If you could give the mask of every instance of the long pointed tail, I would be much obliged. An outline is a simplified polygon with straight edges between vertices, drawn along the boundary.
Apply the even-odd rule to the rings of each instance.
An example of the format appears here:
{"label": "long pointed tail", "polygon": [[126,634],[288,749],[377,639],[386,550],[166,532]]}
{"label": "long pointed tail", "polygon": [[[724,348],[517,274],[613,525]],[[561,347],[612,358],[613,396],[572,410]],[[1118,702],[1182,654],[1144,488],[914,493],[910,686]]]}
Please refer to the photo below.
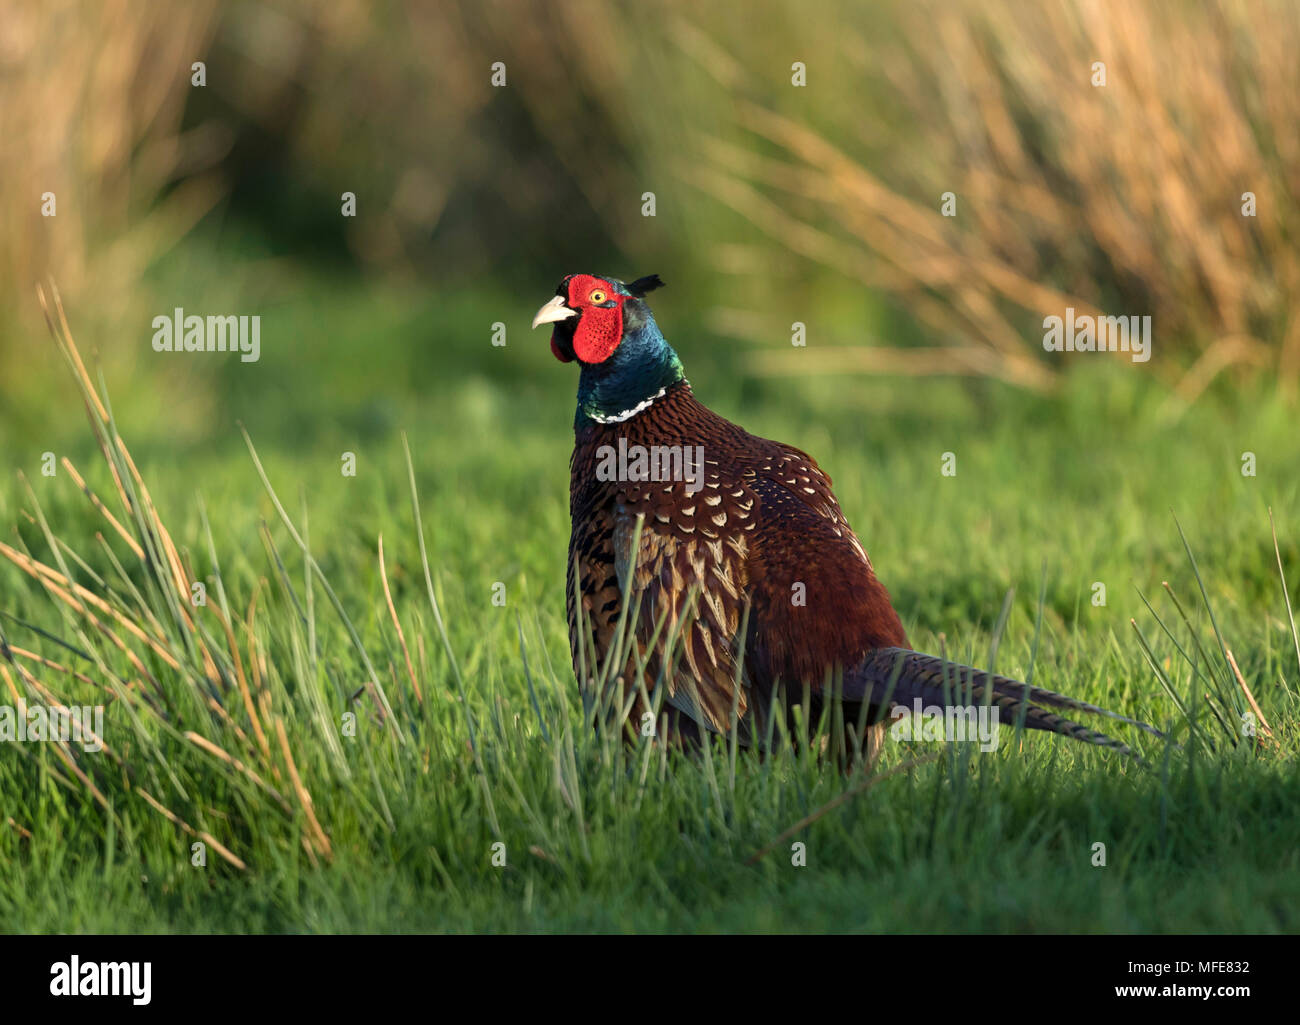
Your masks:
{"label": "long pointed tail", "polygon": [[844,700],[864,701],[876,706],[885,704],[910,706],[919,697],[924,705],[967,704],[978,706],[987,701],[999,709],[1000,723],[1014,725],[1023,714],[1025,727],[1054,733],[1137,757],[1128,745],[1048,710],[1045,706],[1075,710],[1103,716],[1132,725],[1160,738],[1164,736],[1159,730],[1147,724],[1070,697],[929,655],[901,648],[882,648],[872,652],[860,665],[844,674]]}

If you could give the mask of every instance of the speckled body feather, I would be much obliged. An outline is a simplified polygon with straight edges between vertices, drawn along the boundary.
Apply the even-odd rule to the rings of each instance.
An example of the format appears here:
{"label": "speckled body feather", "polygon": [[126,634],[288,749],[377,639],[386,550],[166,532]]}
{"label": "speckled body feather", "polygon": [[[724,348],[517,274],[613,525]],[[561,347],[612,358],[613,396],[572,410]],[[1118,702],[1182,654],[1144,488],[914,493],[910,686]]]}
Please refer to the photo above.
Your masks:
{"label": "speckled body feather", "polygon": [[[594,636],[597,655],[610,652],[630,571],[632,595],[640,601],[633,631],[647,660],[651,689],[665,663],[668,632],[660,629],[658,643],[650,644],[661,616],[669,623],[683,622],[677,673],[667,676],[670,704],[711,730],[727,732],[734,704],[741,736],[753,736],[765,713],[776,681],[819,692],[833,667],[857,664],[874,648],[906,645],[906,635],[885,591],[833,495],[830,480],[809,456],[789,446],[755,437],[701,405],[683,380],[643,411],[623,422],[580,425],[571,464],[571,514],[569,624],[576,666],[582,633],[576,595]],[[602,446],[618,447],[699,447],[703,454],[701,487],[692,494],[688,481],[601,481],[596,472]],[[747,604],[749,608],[742,668],[738,643]],[[634,679],[635,664],[608,675]],[[699,594],[693,608],[688,608],[692,588]],[[637,515],[645,517],[636,539]]]}

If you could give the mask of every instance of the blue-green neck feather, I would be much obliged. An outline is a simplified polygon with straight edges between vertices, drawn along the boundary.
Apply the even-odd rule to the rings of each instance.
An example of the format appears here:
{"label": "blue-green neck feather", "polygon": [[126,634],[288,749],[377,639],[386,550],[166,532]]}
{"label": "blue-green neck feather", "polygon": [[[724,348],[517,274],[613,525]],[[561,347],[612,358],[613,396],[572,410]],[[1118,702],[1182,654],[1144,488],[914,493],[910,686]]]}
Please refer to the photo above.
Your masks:
{"label": "blue-green neck feather", "polygon": [[624,306],[624,331],[622,340],[610,357],[600,364],[583,364],[580,377],[575,428],[598,418],[606,419],[624,414],[657,395],[661,390],[684,379],[685,375],[681,360],[662,335],[646,305],[637,299],[628,299]]}

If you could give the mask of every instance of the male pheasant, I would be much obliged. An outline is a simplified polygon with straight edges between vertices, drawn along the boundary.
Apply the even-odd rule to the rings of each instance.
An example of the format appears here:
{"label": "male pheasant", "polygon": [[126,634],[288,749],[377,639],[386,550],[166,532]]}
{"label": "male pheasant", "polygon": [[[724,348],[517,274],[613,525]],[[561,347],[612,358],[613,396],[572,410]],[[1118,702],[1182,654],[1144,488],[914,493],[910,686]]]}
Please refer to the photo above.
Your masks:
{"label": "male pheasant", "polygon": [[[532,325],[552,324],[551,350],[557,359],[581,364],[571,469],[568,622],[574,668],[585,698],[635,737],[648,722],[670,742],[696,746],[708,732],[736,736],[739,744],[766,748],[800,722],[806,727],[830,710],[845,740],[840,754],[876,748],[891,709],[991,703],[1004,723],[1057,733],[1128,753],[1128,746],[1058,715],[1051,708],[1100,713],[1156,733],[1150,726],[1068,697],[912,651],[897,613],[831,490],[831,480],[810,456],[791,446],[755,437],[696,400],[678,357],[662,335],[643,297],[663,284],[657,275],[625,283],[613,277],[567,275]],[[662,686],[660,721],[647,717]]]}

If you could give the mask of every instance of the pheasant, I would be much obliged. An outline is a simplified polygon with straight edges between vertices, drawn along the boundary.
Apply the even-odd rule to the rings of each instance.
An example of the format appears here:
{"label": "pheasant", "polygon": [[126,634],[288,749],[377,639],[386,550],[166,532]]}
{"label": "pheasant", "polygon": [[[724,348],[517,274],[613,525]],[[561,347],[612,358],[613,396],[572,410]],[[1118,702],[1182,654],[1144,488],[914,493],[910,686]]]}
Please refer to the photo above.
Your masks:
{"label": "pheasant", "polygon": [[531,325],[552,324],[551,351],[558,360],[580,364],[570,483],[571,531],[567,579],[567,618],[574,669],[588,709],[600,709],[632,738],[648,732],[681,746],[697,746],[712,732],[765,750],[832,712],[841,755],[877,751],[889,715],[924,707],[991,705],[1001,721],[1063,735],[1130,754],[1129,746],[1063,717],[1052,709],[1099,714],[1160,734],[1150,726],[1081,701],[911,650],[899,616],[831,490],[831,479],[810,456],[792,446],[754,436],[697,401],[678,356],[665,340],[644,298],[664,284],[656,274],[627,283],[613,277],[575,274],[565,277]]}

